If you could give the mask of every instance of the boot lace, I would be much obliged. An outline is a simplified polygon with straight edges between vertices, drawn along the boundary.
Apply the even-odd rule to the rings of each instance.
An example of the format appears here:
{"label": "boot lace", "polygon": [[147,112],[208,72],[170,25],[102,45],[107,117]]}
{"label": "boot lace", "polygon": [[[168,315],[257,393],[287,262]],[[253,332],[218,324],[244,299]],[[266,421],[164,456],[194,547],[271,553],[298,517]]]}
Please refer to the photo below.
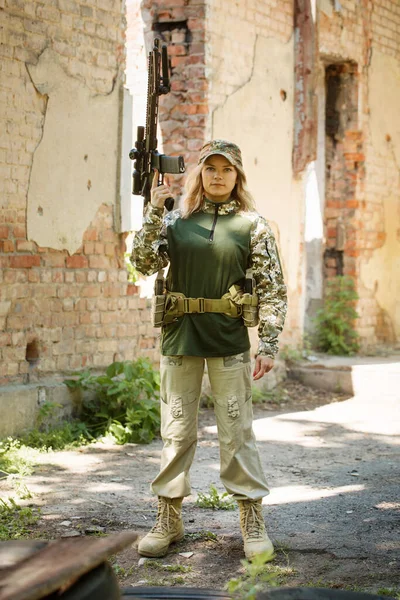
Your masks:
{"label": "boot lace", "polygon": [[241,523],[242,529],[245,533],[248,538],[253,539],[258,539],[263,538],[265,527],[263,518],[262,513],[262,509],[260,504],[251,502],[243,502],[243,511],[241,511]]}
{"label": "boot lace", "polygon": [[158,502],[158,511],[155,525],[153,527],[151,530],[152,533],[168,533],[173,526],[174,522],[179,518],[179,511],[170,503],[161,498],[160,498]]}

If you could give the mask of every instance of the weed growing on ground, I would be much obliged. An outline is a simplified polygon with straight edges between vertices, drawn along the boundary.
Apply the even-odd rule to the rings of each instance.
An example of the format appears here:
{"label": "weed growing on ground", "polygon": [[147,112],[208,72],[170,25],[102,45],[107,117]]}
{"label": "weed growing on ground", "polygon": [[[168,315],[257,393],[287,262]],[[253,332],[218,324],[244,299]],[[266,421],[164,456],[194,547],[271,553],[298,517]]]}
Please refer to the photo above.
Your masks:
{"label": "weed growing on ground", "polygon": [[82,418],[90,434],[95,437],[109,436],[116,444],[135,443],[149,443],[159,434],[160,424],[160,410],[158,401],[159,389],[159,373],[154,370],[150,361],[144,358],[140,358],[135,361],[114,362],[107,368],[105,373],[99,376],[93,375],[88,371],[76,373],[76,379],[69,379],[65,381],[66,385],[72,389],[79,389],[92,393],[83,400]]}
{"label": "weed growing on ground", "polygon": [[302,583],[303,587],[322,588],[344,590],[353,592],[366,593],[370,594],[373,593],[380,596],[387,596],[391,598],[396,600],[400,600],[400,589],[388,588],[380,588],[376,591],[364,586],[362,586],[355,584],[345,584],[341,582],[327,581],[321,579],[309,581],[303,584]]}
{"label": "weed growing on ground", "polygon": [[354,305],[358,298],[354,285],[354,281],[349,276],[339,276],[327,281],[327,285],[323,308],[318,311],[315,319],[316,329],[316,339],[317,349],[334,355],[350,355],[356,353],[359,349],[359,336],[355,329],[355,321],[359,316],[354,307]]}
{"label": "weed growing on ground", "polygon": [[284,584],[289,576],[295,573],[294,569],[287,567],[281,567],[276,565],[266,564],[270,559],[269,553],[265,553],[256,556],[252,561],[242,560],[241,563],[244,569],[244,573],[240,577],[230,579],[225,586],[226,590],[235,596],[245,600],[253,600],[258,592],[264,589]]}
{"label": "weed growing on ground", "polygon": [[163,572],[174,572],[187,573],[192,571],[192,567],[179,564],[171,565],[165,565],[160,562],[156,561],[145,561],[144,565],[146,569],[162,571]]}
{"label": "weed growing on ground", "polygon": [[235,503],[231,498],[230,500],[230,495],[226,492],[220,494],[215,486],[211,483],[209,494],[203,494],[200,491],[196,500],[196,506],[203,508],[210,508],[216,510],[233,510],[237,507]]}
{"label": "weed growing on ground", "polygon": [[28,536],[31,531],[31,526],[35,524],[39,518],[40,511],[35,512],[31,507],[22,507],[16,503],[14,499],[10,498],[5,500],[0,498],[0,541],[4,541],[23,538]]}
{"label": "weed growing on ground", "polygon": [[288,362],[294,362],[303,360],[309,356],[311,352],[312,348],[312,341],[309,335],[305,334],[301,342],[297,346],[284,345],[279,353],[279,357]]}
{"label": "weed growing on ground", "polygon": [[135,566],[133,565],[128,569],[126,569],[120,565],[117,561],[112,564],[112,568],[115,574],[119,577],[124,579],[131,576],[135,570]]}
{"label": "weed growing on ground", "polygon": [[31,499],[33,496],[32,492],[28,489],[28,488],[21,480],[17,479],[12,481],[13,487],[18,498],[22,500]]}
{"label": "weed growing on ground", "polygon": [[0,441],[0,469],[4,472],[6,476],[11,475],[27,476],[32,473],[35,460],[36,452],[30,448],[22,444],[20,440],[9,437]]}
{"label": "weed growing on ground", "polygon": [[387,588],[383,587],[385,588],[379,588],[376,593],[379,595],[384,596],[388,596],[397,600],[400,600],[400,588]]}
{"label": "weed growing on ground", "polygon": [[215,403],[212,395],[208,393],[204,393],[201,395],[200,402],[200,407],[208,409],[213,408]]}
{"label": "weed growing on ground", "polygon": [[160,574],[165,573],[188,573],[192,571],[192,567],[178,564],[176,565],[165,565],[157,561],[151,560],[144,563],[145,569],[153,572],[155,571],[159,573],[160,577],[152,576],[146,576],[146,583],[150,586],[170,586],[179,585],[185,583],[185,580],[183,576],[169,577],[165,577]]}
{"label": "weed growing on ground", "polygon": [[111,565],[114,572],[117,576],[124,577],[126,577],[126,570],[121,566],[117,563],[115,563]]}
{"label": "weed growing on ground", "polygon": [[216,541],[217,539],[217,535],[210,531],[206,530],[201,530],[201,531],[190,533],[186,533],[184,537],[188,538],[193,541]]}
{"label": "weed growing on ground", "polygon": [[281,385],[279,385],[269,391],[264,391],[254,386],[252,389],[252,398],[253,404],[258,404],[262,403],[275,404],[279,405],[290,400],[287,389]]}
{"label": "weed growing on ground", "polygon": [[19,440],[21,444],[29,447],[38,449],[42,451],[49,451],[64,450],[79,447],[88,444],[94,439],[90,434],[85,423],[75,420],[68,421],[59,426],[46,430],[35,429],[21,436]]}

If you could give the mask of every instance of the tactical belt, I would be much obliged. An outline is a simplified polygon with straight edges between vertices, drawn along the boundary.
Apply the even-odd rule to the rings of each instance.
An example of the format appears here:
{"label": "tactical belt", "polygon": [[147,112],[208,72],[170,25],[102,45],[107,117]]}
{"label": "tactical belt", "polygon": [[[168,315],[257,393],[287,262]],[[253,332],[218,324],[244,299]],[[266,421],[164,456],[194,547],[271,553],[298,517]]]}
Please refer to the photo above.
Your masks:
{"label": "tactical belt", "polygon": [[173,322],[176,319],[186,314],[221,313],[234,318],[239,318],[243,316],[243,310],[246,305],[256,307],[258,303],[257,296],[243,293],[239,286],[233,285],[226,294],[219,299],[197,298],[187,298],[182,293],[176,292],[167,292],[166,297],[164,321],[165,324]]}
{"label": "tactical belt", "polygon": [[171,312],[185,314],[210,312],[217,313],[225,313],[233,317],[239,317],[242,313],[242,307],[231,304],[233,303],[227,298],[216,299],[200,298],[189,298],[171,293],[167,292],[167,314]]}

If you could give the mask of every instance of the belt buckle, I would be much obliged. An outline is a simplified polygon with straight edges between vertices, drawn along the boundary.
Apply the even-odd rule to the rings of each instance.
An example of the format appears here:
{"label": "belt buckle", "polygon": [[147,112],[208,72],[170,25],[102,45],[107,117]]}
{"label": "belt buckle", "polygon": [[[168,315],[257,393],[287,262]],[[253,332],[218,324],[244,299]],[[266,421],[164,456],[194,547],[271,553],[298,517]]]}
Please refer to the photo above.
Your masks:
{"label": "belt buckle", "polygon": [[183,312],[186,314],[190,312],[190,309],[189,298],[183,298]]}
{"label": "belt buckle", "polygon": [[198,298],[198,313],[203,314],[205,311],[205,299],[203,298]]}

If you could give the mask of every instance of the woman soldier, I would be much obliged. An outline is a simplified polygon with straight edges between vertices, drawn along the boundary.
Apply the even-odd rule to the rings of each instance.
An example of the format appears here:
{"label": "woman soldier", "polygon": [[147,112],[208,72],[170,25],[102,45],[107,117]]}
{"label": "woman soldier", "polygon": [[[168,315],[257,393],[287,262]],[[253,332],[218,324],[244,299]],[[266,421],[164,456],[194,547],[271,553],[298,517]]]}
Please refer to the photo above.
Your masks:
{"label": "woman soldier", "polygon": [[[167,280],[166,308],[161,335],[161,433],[164,444],[161,457],[161,470],[152,483],[152,490],[158,497],[158,512],[155,527],[139,542],[138,551],[142,556],[159,557],[166,555],[170,544],[183,538],[184,528],[181,513],[182,499],[191,493],[189,472],[197,444],[197,419],[204,367],[206,361],[214,401],[220,451],[220,478],[227,491],[238,502],[245,555],[250,560],[257,554],[263,553],[269,560],[273,555],[273,546],[266,533],[262,512],[262,498],[269,493],[252,430],[251,375],[250,343],[243,311],[253,305],[258,296],[259,342],[253,377],[256,381],[272,369],[278,348],[277,339],[283,327],[286,311],[286,290],[274,236],[265,219],[254,211],[254,201],[248,190],[239,146],[223,140],[214,140],[205,144],[200,153],[198,165],[188,176],[186,197],[182,208],[163,215],[164,201],[172,195],[168,185],[158,185],[154,176],[151,199],[145,214],[142,229],[135,235],[131,261],[141,274],[150,275],[169,265]],[[251,268],[256,294],[245,293],[246,272]]]}

